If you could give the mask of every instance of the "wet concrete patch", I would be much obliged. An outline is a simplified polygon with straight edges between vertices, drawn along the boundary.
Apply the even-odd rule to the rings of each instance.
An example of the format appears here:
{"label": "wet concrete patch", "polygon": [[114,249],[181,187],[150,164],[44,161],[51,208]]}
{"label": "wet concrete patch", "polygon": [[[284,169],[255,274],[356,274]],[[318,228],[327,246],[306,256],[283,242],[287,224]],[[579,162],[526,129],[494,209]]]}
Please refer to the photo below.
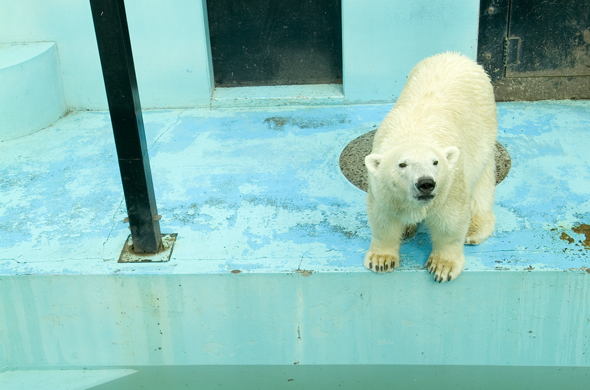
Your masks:
{"label": "wet concrete patch", "polygon": [[[366,192],[368,187],[367,171],[364,162],[365,157],[371,153],[373,141],[376,131],[376,130],[366,133],[350,142],[345,148],[341,154],[339,162],[341,170],[347,179],[358,188]],[[511,166],[511,160],[507,151],[500,143],[496,142],[495,158],[496,162],[496,185],[500,183],[507,176]]]}
{"label": "wet concrete patch", "polygon": [[283,127],[292,119],[288,117],[269,117],[264,120],[264,122],[268,124],[269,128],[273,129],[274,130],[283,130]]}
{"label": "wet concrete patch", "polygon": [[317,118],[289,116],[275,116],[266,118],[264,121],[271,130],[283,131],[284,127],[288,125],[297,127],[301,129],[317,129],[352,122],[344,115],[331,118]]}

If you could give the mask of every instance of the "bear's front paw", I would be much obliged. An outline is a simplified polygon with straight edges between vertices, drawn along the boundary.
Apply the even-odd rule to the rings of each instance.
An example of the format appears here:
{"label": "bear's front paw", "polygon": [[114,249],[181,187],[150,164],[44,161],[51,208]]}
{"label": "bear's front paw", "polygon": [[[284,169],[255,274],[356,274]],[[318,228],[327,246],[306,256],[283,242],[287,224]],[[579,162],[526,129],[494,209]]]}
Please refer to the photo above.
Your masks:
{"label": "bear's front paw", "polygon": [[394,255],[390,253],[369,250],[366,254],[364,260],[364,266],[368,269],[372,271],[380,273],[389,272],[393,271],[393,269],[399,266],[400,262],[399,257]]}
{"label": "bear's front paw", "polygon": [[464,259],[463,255],[457,256],[451,256],[440,253],[434,254],[433,252],[430,256],[426,264],[426,267],[431,275],[433,272],[435,281],[442,282],[450,281],[457,278],[463,270],[464,263]]}

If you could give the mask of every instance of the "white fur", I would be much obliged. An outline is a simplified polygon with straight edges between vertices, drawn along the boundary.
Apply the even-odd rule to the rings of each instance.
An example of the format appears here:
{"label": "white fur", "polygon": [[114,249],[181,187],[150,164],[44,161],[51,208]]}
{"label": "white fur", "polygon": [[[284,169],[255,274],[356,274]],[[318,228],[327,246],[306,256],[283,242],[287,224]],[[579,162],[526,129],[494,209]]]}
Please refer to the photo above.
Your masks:
{"label": "white fur", "polygon": [[[367,209],[372,235],[371,246],[364,259],[364,266],[376,272],[390,272],[400,264],[399,249],[404,232],[413,228],[418,222],[425,221],[431,232],[433,249],[426,265],[438,282],[454,279],[462,272],[464,265],[463,244],[480,244],[492,234],[495,224],[493,209],[495,185],[495,169],[494,152],[497,133],[497,115],[492,85],[483,68],[467,57],[454,53],[444,53],[423,60],[411,71],[406,84],[393,109],[385,118],[375,136],[372,152],[365,160],[369,175],[369,188],[367,198]],[[415,186],[421,183],[422,191]]]}

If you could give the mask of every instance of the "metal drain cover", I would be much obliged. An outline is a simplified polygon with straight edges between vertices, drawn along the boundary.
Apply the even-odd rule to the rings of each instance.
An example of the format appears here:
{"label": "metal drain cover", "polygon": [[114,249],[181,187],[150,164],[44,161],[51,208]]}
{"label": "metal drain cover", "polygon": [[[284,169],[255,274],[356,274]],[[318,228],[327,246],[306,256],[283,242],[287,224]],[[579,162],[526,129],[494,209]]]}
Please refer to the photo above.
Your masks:
{"label": "metal drain cover", "polygon": [[[365,157],[371,153],[373,141],[376,131],[377,130],[373,130],[355,139],[348,144],[343,151],[340,157],[340,166],[341,170],[347,179],[358,188],[366,192],[368,187],[367,173],[364,161]],[[495,158],[496,164],[496,185],[500,183],[507,175],[511,166],[510,156],[506,150],[500,143],[496,142]]]}

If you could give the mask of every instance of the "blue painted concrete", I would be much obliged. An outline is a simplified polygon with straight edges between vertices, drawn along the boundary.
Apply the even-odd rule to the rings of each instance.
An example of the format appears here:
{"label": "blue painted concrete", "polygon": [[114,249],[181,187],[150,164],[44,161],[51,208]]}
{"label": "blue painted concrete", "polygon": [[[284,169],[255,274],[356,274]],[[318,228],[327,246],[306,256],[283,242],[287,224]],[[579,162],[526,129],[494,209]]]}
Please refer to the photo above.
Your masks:
{"label": "blue painted concrete", "polygon": [[[106,112],[72,112],[43,130],[15,139],[0,138],[0,368],[121,368],[141,371],[115,382],[123,389],[137,383],[154,385],[176,365],[185,380],[211,365],[230,367],[229,373],[240,373],[254,365],[273,366],[264,376],[289,371],[296,380],[350,376],[346,386],[370,376],[374,388],[391,383],[391,376],[369,375],[380,368],[431,374],[422,385],[445,382],[477,364],[493,379],[501,375],[490,366],[516,366],[521,379],[524,366],[556,366],[546,384],[562,375],[560,369],[584,368],[560,383],[580,383],[590,364],[590,263],[585,233],[576,227],[590,222],[589,102],[512,103],[499,105],[500,141],[512,156],[512,170],[497,188],[497,232],[481,246],[466,248],[466,270],[455,282],[437,285],[423,267],[431,247],[425,227],[402,246],[402,266],[392,274],[376,275],[361,267],[370,239],[363,194],[338,171],[338,156],[349,141],[377,127],[392,105],[330,106],[326,104],[395,100],[411,67],[425,56],[452,49],[475,58],[478,1],[343,1],[344,85],[214,90],[204,2],[181,0],[161,4],[127,0],[127,10],[143,107],[188,107],[184,109],[148,111],[144,115],[162,230],[180,234],[169,263],[121,264],[115,263],[129,233],[109,117]],[[66,103],[70,109],[105,109],[106,101],[88,2],[7,0],[0,3],[0,43],[56,41]],[[34,377],[10,370],[0,374],[0,384]],[[62,384],[63,375],[51,370],[36,377]],[[97,373],[72,376],[84,382]],[[439,365],[455,366],[453,375]],[[290,107],[261,107],[271,103]]]}
{"label": "blue painted concrete", "polygon": [[[460,51],[472,58],[476,56],[479,0],[464,0],[451,2],[440,0],[392,1],[386,0],[364,1],[342,0],[343,51],[343,90],[346,103],[394,101],[403,87],[408,72],[420,60],[428,56],[448,50]],[[177,0],[167,2],[165,6],[153,1],[126,0],[126,8],[141,101],[144,108],[217,107],[226,102],[228,106],[234,106],[231,100],[211,100],[214,90],[205,1]],[[57,43],[66,102],[70,110],[105,110],[107,106],[96,41],[88,2],[30,0],[26,2],[18,0],[5,0],[0,3],[0,43],[15,43],[49,41]],[[290,104],[298,104],[299,98],[294,98]],[[247,90],[236,94],[248,94]]]}
{"label": "blue painted concrete", "polygon": [[586,272],[468,272],[453,283],[437,284],[424,272],[400,272],[388,278],[366,272],[315,272],[308,276],[292,271],[288,273],[248,273],[131,275],[125,272],[113,275],[61,275],[0,277],[2,331],[0,337],[8,365],[20,368],[51,367],[119,367],[177,365],[372,365],[453,365],[590,366],[589,277]]}
{"label": "blue painted concrete", "polygon": [[479,6],[479,0],[446,1],[442,0],[419,0],[415,1],[393,0],[378,0],[366,1],[342,0],[343,61],[344,89],[347,102],[390,101],[396,100],[405,84],[406,77],[415,64],[426,57],[446,51],[457,51],[475,59],[477,51],[477,37]]}
{"label": "blue painted concrete", "polygon": [[0,45],[0,141],[13,139],[47,127],[61,117],[66,111],[66,107],[56,45],[52,42],[29,44],[14,44]]}
{"label": "blue painted concrete", "polygon": [[[142,106],[147,108],[208,106],[213,88],[212,69],[204,5],[205,1],[178,0],[162,3],[155,1],[127,0],[126,5],[130,34]],[[107,104],[89,1],[56,0],[49,3],[42,0],[3,0],[0,4],[0,43],[15,43],[48,41],[57,42],[61,69],[63,73],[63,86],[68,107],[72,110],[88,110],[107,109]]]}
{"label": "blue painted concrete", "polygon": [[171,110],[145,112],[144,116],[162,231],[180,233],[170,263],[122,264],[115,263],[129,231],[123,222],[125,211],[108,115],[101,112],[73,112],[45,130],[0,145],[0,324],[0,363],[9,366],[108,366],[224,364],[413,364],[590,366],[590,262],[584,236],[571,230],[589,219],[590,196],[588,151],[589,102],[499,103],[499,140],[512,156],[512,170],[497,188],[497,229],[493,236],[481,246],[466,247],[466,269],[456,282],[437,284],[423,267],[430,250],[428,233],[421,225],[416,236],[402,245],[402,266],[392,274],[376,275],[362,268],[362,258],[371,238],[366,219],[364,193],[349,183],[339,171],[338,158],[343,148],[356,137],[377,127],[392,105]]}
{"label": "blue painted concrete", "polygon": [[[364,194],[345,179],[338,167],[339,154],[348,142],[378,125],[391,106],[385,105],[370,106],[166,111],[151,111],[144,114],[162,227],[164,231],[180,233],[173,257],[182,263],[163,265],[171,273],[218,273],[235,269],[280,272],[301,268],[362,271],[361,258],[371,235],[366,222]],[[4,273],[108,273],[119,267],[113,263],[129,230],[122,222],[125,215],[108,113],[74,112],[40,133],[0,144],[2,199],[0,227],[4,233],[0,258]],[[526,268],[565,270],[589,265],[579,235],[570,229],[588,221],[590,195],[586,132],[589,121],[587,102],[499,104],[500,140],[514,159],[510,175],[498,186],[496,208],[498,223],[495,236],[480,246],[466,247],[467,271],[501,267],[519,271]],[[429,249],[428,233],[420,227],[417,235],[403,246],[404,270],[421,269]],[[559,237],[566,233],[576,241],[570,244]],[[195,253],[194,243],[208,243]],[[152,272],[150,266],[133,272]]]}

